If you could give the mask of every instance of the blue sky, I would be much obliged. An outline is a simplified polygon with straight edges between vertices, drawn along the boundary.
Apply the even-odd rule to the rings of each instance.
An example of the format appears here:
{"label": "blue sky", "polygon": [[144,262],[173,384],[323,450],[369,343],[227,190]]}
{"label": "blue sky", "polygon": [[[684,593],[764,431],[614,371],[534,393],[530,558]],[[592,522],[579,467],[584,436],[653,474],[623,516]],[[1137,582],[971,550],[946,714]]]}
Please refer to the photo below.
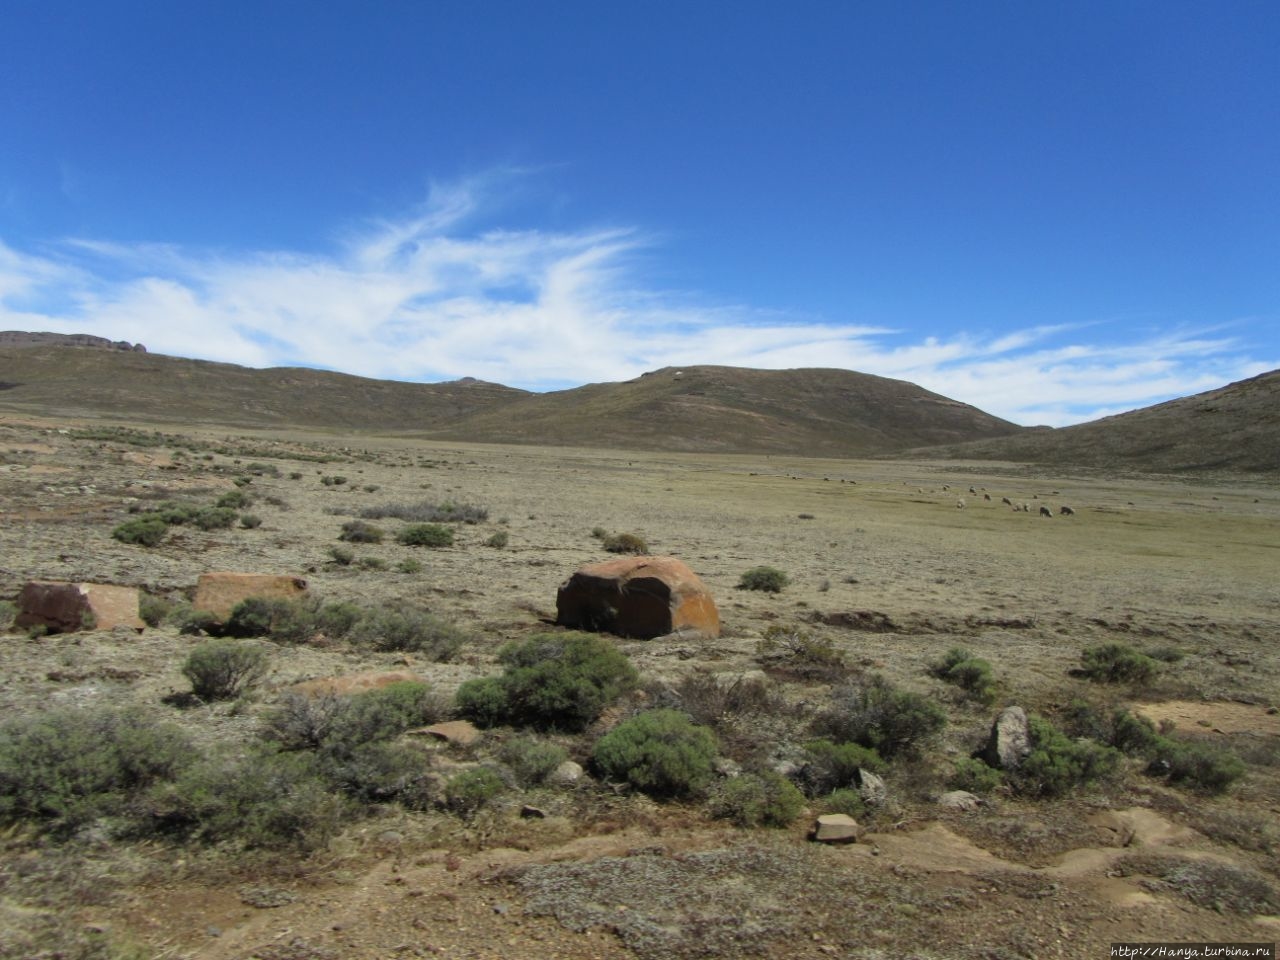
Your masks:
{"label": "blue sky", "polygon": [[905,379],[1021,423],[1073,424],[1280,368],[1280,5],[1269,2],[691,2],[461,2],[5,0],[0,6],[0,328],[84,332],[145,343],[152,351],[262,366],[307,364],[375,377],[431,381],[473,376],[537,390],[624,379],[661,366],[717,363],[757,367],[835,366]]}

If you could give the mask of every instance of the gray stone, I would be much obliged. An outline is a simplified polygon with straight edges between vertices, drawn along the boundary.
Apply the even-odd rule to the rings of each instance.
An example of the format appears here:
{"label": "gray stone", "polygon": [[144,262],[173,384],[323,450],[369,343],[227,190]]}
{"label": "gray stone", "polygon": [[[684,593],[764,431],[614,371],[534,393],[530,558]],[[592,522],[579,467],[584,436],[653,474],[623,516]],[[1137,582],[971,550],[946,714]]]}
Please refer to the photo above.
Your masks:
{"label": "gray stone", "polygon": [[882,805],[887,799],[887,788],[883,779],[875,773],[859,768],[857,776],[859,794],[863,801],[872,806]]}
{"label": "gray stone", "polygon": [[943,794],[939,797],[938,804],[946,809],[965,811],[973,811],[985,802],[979,797],[967,791],[961,790],[954,790]]}
{"label": "gray stone", "polygon": [[979,757],[989,765],[998,769],[1016,770],[1031,751],[1029,724],[1026,712],[1020,706],[1011,706],[1004,709],[994,721],[987,743]]}
{"label": "gray stone", "polygon": [[558,785],[567,786],[575,785],[583,779],[584,771],[581,765],[571,760],[564,760],[547,778],[547,782]]}

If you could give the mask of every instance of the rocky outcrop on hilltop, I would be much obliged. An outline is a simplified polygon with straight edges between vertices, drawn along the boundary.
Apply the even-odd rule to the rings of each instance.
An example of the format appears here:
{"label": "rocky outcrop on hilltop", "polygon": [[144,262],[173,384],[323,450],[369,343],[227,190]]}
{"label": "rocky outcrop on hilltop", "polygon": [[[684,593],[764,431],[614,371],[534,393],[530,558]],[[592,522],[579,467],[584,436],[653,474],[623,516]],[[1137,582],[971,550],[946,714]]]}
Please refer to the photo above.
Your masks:
{"label": "rocky outcrop on hilltop", "polygon": [[0,331],[0,347],[68,346],[139,352],[146,352],[146,347],[141,344],[132,344],[127,341],[112,341],[106,338],[85,334],[64,334],[44,332]]}

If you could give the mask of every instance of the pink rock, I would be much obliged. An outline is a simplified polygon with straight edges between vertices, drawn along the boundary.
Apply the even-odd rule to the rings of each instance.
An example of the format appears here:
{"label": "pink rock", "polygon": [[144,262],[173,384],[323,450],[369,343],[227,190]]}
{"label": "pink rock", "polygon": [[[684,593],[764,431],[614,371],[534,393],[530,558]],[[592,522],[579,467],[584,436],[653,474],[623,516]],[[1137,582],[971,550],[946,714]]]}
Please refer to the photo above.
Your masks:
{"label": "pink rock", "polygon": [[139,615],[139,597],[137,588],[114,585],[49,581],[31,581],[24,586],[18,598],[19,611],[13,623],[20,628],[43,626],[51,632],[72,632],[90,629],[111,629],[121,625],[141,632],[145,626]]}
{"label": "pink rock", "polygon": [[307,582],[303,578],[287,575],[216,572],[200,575],[193,602],[194,609],[211,613],[222,620],[228,618],[237,604],[251,597],[260,597],[274,599],[292,599],[307,593]]}

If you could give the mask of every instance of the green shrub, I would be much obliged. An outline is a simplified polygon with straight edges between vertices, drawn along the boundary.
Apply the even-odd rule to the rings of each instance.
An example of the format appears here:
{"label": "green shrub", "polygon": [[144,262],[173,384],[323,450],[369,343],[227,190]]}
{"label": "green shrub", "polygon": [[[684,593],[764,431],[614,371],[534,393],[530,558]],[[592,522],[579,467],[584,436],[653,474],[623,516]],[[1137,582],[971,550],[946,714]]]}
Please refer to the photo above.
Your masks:
{"label": "green shrub", "polygon": [[790,825],[803,811],[805,804],[803,794],[788,780],[771,770],[760,773],[749,773],[727,780],[714,792],[710,806],[712,815],[721,819],[727,819],[744,829],[762,826],[782,828]]}
{"label": "green shrub", "polygon": [[1125,644],[1109,643],[1083,651],[1081,674],[1092,680],[1109,683],[1136,683],[1148,681],[1159,667],[1157,661]]}
{"label": "green shrub", "polygon": [[976,758],[961,758],[955,762],[953,773],[947,782],[949,789],[962,790],[981,795],[989,793],[997,788],[1002,781],[1002,773]]}
{"label": "green shrub", "polygon": [[630,533],[619,533],[604,537],[602,543],[603,549],[612,553],[644,555],[649,553],[649,547],[644,538],[636,534]]}
{"label": "green shrub", "polygon": [[123,522],[114,528],[111,535],[115,539],[123,543],[136,544],[148,547],[153,547],[159,544],[165,537],[168,527],[164,520],[154,516],[144,516]]}
{"label": "green shrub", "polygon": [[427,809],[432,803],[432,785],[428,776],[430,758],[419,745],[397,743],[382,740],[357,744],[344,751],[323,750],[318,757],[322,776],[330,787],[363,804],[397,802],[410,809]]}
{"label": "green shrub", "polygon": [[700,794],[710,782],[717,753],[716,737],[708,728],[694,725],[684,714],[674,710],[658,709],[639,714],[619,724],[596,743],[593,753],[594,762],[607,779],[628,783],[644,792],[657,797],[682,798]]}
{"label": "green shrub", "polygon": [[45,821],[58,830],[72,829],[102,816],[122,814],[129,800],[154,783],[173,777],[193,756],[193,748],[183,732],[169,724],[157,723],[138,711],[88,710],[61,708],[20,716],[0,725],[0,820],[9,821],[28,819]]}
{"label": "green shrub", "polygon": [[519,736],[506,741],[498,751],[498,757],[512,772],[518,784],[523,787],[534,786],[542,782],[562,763],[569,757],[567,751],[559,745],[535,737]]}
{"label": "green shrub", "polygon": [[930,671],[937,678],[959,687],[976,700],[989,706],[995,700],[995,686],[990,663],[984,659],[975,657],[968,651],[958,646],[950,649],[942,659],[931,666]]}
{"label": "green shrub", "polygon": [[1161,737],[1147,772],[1166,776],[1170,783],[1189,785],[1210,793],[1221,793],[1246,773],[1246,765],[1237,755],[1206,743]]}
{"label": "green shrub", "polygon": [[1031,743],[1031,750],[1008,779],[1020,794],[1037,797],[1054,797],[1066,795],[1079,787],[1112,775],[1118,767],[1121,754],[1113,748],[1088,740],[1072,740],[1045,718],[1033,714],[1028,717]]}
{"label": "green shrub", "polygon": [[603,540],[609,535],[608,530],[603,527],[597,526],[592,529],[591,534],[593,538]]}
{"label": "green shrub", "polygon": [[177,614],[177,624],[180,634],[189,635],[214,634],[220,630],[221,625],[217,617],[212,612],[187,608]]}
{"label": "green shrub", "polygon": [[0,602],[0,630],[5,630],[10,628],[17,613],[17,607],[16,602],[5,600]]}
{"label": "green shrub", "polygon": [[354,643],[384,651],[403,651],[419,653],[435,661],[442,662],[452,659],[465,641],[466,635],[453,624],[427,613],[411,608],[393,608],[383,607],[368,612],[350,628],[350,638]]}
{"label": "green shrub", "polygon": [[267,749],[253,751],[243,758],[212,757],[191,767],[171,785],[164,785],[152,792],[151,801],[156,828],[192,841],[239,846],[250,849],[308,851],[320,848],[348,824],[353,809],[347,800],[330,790],[322,774],[318,758],[310,753],[285,753]]}
{"label": "green shrub", "polygon": [[505,666],[504,675],[468,681],[459,688],[456,699],[460,712],[482,726],[504,724],[571,731],[581,730],[597,718],[607,705],[636,686],[639,677],[627,658],[608,641],[594,635],[568,633],[537,635],[526,641],[507,645],[499,653],[499,662]]}
{"label": "green shrub", "polygon": [[228,639],[213,639],[200,644],[191,651],[181,669],[183,674],[191,684],[193,693],[204,700],[223,700],[238,697],[259,681],[267,672],[269,665],[269,655],[262,646]]}
{"label": "green shrub", "polygon": [[303,479],[304,474],[300,471],[291,471],[288,475],[289,480],[297,481]]}
{"label": "green shrub", "polygon": [[255,529],[261,526],[262,522],[262,518],[255,514],[249,514],[245,513],[240,518],[240,524],[243,529]]}
{"label": "green shrub", "polygon": [[505,531],[498,531],[491,535],[485,542],[486,546],[497,549],[503,549],[507,547],[509,543],[509,534]]}
{"label": "green shrub", "polygon": [[466,819],[471,818],[481,809],[506,791],[506,784],[497,772],[487,767],[479,767],[461,772],[449,780],[445,789],[445,797],[448,808]]}
{"label": "green shrub", "polygon": [[166,502],[158,506],[150,515],[161,520],[168,525],[184,525],[193,521],[202,509],[199,505],[191,503],[180,503]]}
{"label": "green shrub", "polygon": [[352,564],[355,558],[354,552],[348,548],[335,546],[330,548],[329,555],[333,562],[340,566],[348,566]]}
{"label": "green shrub", "polygon": [[851,685],[833,691],[831,707],[815,720],[815,731],[837,742],[854,743],[871,748],[887,759],[902,755],[915,756],[927,742],[939,733],[946,723],[946,715],[937,705],[917,694],[897,689],[880,675],[871,675]]}
{"label": "green shrub", "polygon": [[347,479],[345,476],[323,475],[321,479],[322,484],[326,486],[340,486],[347,483]]}
{"label": "green shrub", "polygon": [[237,519],[237,511],[223,507],[206,507],[199,510],[193,518],[191,522],[200,529],[206,531],[230,528]]}
{"label": "green shrub", "polygon": [[396,567],[397,571],[404,574],[417,574],[423,572],[424,566],[421,562],[410,557],[399,562]]}
{"label": "green shrub", "polygon": [[443,547],[452,545],[454,541],[454,535],[451,528],[438,524],[431,524],[415,524],[407,527],[398,534],[397,541],[402,544],[408,546]]}
{"label": "green shrub", "polygon": [[367,571],[384,571],[390,568],[386,560],[380,557],[372,556],[358,558],[356,565],[359,569]]}
{"label": "green shrub", "polygon": [[833,791],[820,799],[820,807],[825,814],[843,814],[857,819],[866,813],[866,803],[858,790],[850,788],[842,788]]}
{"label": "green shrub", "polygon": [[139,596],[139,616],[147,625],[154,628],[160,626],[173,609],[174,605],[166,599],[143,592]]}
{"label": "green shrub", "polygon": [[220,508],[228,508],[237,510],[246,508],[252,504],[253,498],[242,490],[238,489],[226,493],[219,497],[215,505]]}
{"label": "green shrub", "polygon": [[742,574],[737,585],[737,589],[779,593],[790,583],[789,577],[782,571],[770,566],[757,566],[746,571]]}
{"label": "green shrub", "polygon": [[885,767],[885,762],[875,750],[855,743],[835,743],[829,740],[821,739],[806,743],[805,748],[807,758],[799,777],[807,793],[811,796],[821,796],[837,789],[857,785],[859,771],[881,772]]}
{"label": "green shrub", "polygon": [[343,523],[339,539],[347,542],[377,544],[382,542],[386,534],[381,528],[362,520],[354,520]]}

